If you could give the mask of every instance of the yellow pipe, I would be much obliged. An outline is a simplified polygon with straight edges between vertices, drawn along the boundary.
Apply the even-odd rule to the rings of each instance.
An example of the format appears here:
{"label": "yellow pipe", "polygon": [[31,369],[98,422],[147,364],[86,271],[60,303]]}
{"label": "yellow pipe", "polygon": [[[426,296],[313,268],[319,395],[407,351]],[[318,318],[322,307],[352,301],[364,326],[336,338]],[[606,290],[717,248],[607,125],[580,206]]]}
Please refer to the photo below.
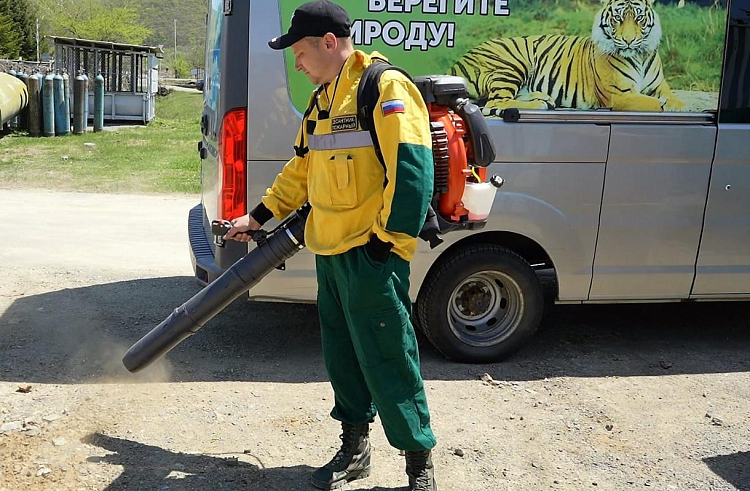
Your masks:
{"label": "yellow pipe", "polygon": [[26,85],[19,79],[7,73],[0,73],[0,124],[4,124],[19,114],[28,105],[28,91]]}

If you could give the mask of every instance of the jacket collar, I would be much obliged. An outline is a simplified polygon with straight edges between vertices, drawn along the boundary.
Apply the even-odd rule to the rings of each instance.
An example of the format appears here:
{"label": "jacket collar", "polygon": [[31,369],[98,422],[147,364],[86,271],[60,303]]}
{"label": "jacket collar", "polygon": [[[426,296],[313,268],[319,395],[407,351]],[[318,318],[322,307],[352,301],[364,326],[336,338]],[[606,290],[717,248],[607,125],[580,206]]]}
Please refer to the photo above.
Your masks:
{"label": "jacket collar", "polygon": [[360,50],[355,50],[347,59],[342,70],[342,75],[351,80],[359,78],[366,67],[372,63],[372,59],[376,57],[388,61],[385,57],[376,51],[368,54]]}
{"label": "jacket collar", "polygon": [[328,104],[327,97],[333,97],[333,91],[336,87],[336,97],[341,97],[348,93],[355,81],[359,80],[365,68],[371,64],[373,58],[379,58],[387,61],[387,58],[376,51],[368,54],[360,50],[355,50],[347,59],[342,67],[340,74],[329,83],[328,88],[328,96],[324,89],[321,94]]}

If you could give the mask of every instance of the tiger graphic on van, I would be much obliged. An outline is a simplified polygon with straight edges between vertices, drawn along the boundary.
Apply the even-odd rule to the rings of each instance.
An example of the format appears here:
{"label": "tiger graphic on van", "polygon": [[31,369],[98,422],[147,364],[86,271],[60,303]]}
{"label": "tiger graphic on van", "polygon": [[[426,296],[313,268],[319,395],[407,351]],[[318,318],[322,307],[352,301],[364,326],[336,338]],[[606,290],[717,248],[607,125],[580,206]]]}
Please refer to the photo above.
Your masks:
{"label": "tiger graphic on van", "polygon": [[654,0],[604,0],[604,6],[595,16],[591,37],[560,35],[543,35],[503,38],[488,41],[468,51],[451,69],[451,74],[461,76],[468,80],[472,94],[487,115],[496,116],[504,108],[533,109],[574,108],[587,110],[601,108],[611,108],[618,111],[681,111],[686,105],[672,93],[665,79],[658,51],[662,33],[659,18],[653,7]]}

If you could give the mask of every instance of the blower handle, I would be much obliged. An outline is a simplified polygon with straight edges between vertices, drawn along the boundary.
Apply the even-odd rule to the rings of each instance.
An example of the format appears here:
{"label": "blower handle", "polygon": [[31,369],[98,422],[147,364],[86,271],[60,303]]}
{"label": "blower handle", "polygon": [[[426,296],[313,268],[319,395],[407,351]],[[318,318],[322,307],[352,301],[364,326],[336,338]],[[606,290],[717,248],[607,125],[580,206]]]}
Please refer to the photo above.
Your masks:
{"label": "blower handle", "polygon": [[[214,244],[219,247],[224,247],[226,242],[224,237],[232,227],[231,221],[225,220],[214,220],[211,222],[212,228],[212,234],[214,237]],[[267,239],[268,234],[265,230],[262,229],[258,230],[249,230],[243,233],[248,234],[255,242],[259,244],[263,242]]]}
{"label": "blower handle", "polygon": [[450,107],[455,112],[463,119],[466,124],[474,159],[474,164],[481,167],[488,167],[494,160],[496,155],[495,148],[489,133],[489,128],[487,122],[478,106],[470,102],[468,98],[460,97],[452,97],[450,100]]}

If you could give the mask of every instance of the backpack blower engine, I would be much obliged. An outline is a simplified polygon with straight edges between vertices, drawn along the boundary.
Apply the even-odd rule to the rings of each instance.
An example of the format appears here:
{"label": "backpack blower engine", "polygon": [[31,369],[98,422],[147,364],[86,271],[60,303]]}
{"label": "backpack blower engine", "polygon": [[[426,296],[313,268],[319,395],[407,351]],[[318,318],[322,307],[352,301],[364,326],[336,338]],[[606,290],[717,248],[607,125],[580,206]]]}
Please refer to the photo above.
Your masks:
{"label": "backpack blower engine", "polygon": [[[456,230],[474,230],[484,226],[497,190],[504,182],[496,175],[486,182],[486,167],[494,160],[495,154],[487,124],[478,107],[469,101],[466,81],[456,76],[427,76],[415,78],[415,82],[428,106],[433,145],[435,169],[435,189],[425,225],[420,236],[434,248],[443,241],[438,235]],[[122,361],[129,371],[136,372],[146,367],[164,355],[183,340],[196,332],[234,300],[257,284],[274,269],[283,269],[285,261],[304,248],[304,228],[311,207],[307,203],[270,232],[262,230],[251,233],[257,246],[194,296],[176,309],[162,322],[133,345],[125,354]],[[224,247],[223,237],[231,226],[230,222],[217,220],[211,223],[216,247]]]}
{"label": "backpack blower engine", "polygon": [[428,212],[428,221],[420,234],[422,238],[429,241],[432,249],[443,242],[438,235],[457,230],[476,230],[484,227],[497,191],[504,183],[501,177],[493,175],[487,183],[487,168],[496,157],[487,123],[479,107],[469,101],[467,83],[462,77],[441,75],[418,77],[414,80],[428,106],[434,162],[434,190],[431,208]]}

